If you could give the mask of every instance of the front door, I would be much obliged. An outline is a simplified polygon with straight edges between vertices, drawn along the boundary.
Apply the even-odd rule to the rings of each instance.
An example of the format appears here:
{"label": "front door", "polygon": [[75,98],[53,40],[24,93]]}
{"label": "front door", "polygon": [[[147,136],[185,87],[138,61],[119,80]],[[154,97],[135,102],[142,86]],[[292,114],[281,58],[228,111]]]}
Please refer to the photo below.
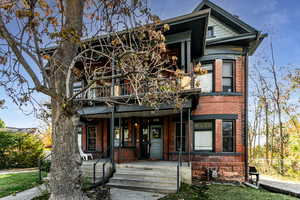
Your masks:
{"label": "front door", "polygon": [[140,145],[141,151],[141,159],[149,159],[150,140],[148,124],[144,125],[142,127],[141,132],[141,136],[140,134],[141,140],[141,147]]}
{"label": "front door", "polygon": [[153,159],[162,159],[163,157],[163,130],[161,125],[151,125],[150,128],[150,138],[151,142],[150,149],[150,158]]}

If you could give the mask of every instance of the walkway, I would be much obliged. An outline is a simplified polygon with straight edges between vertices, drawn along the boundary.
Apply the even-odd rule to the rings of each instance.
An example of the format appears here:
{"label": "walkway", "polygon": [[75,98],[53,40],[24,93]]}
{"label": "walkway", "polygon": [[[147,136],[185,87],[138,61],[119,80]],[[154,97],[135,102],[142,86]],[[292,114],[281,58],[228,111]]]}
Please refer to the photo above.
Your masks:
{"label": "walkway", "polygon": [[134,191],[122,189],[115,188],[111,188],[110,192],[111,194],[111,200],[157,200],[165,196],[166,195],[161,194],[148,192]]}
{"label": "walkway", "polygon": [[0,200],[30,200],[35,197],[41,196],[43,191],[47,190],[46,189],[45,185],[41,185],[24,191],[22,192],[16,193],[16,195],[11,195],[6,197],[0,198]]}
{"label": "walkway", "polygon": [[266,189],[271,190],[275,192],[281,192],[279,193],[289,194],[293,196],[300,197],[300,182],[286,181],[276,179],[269,177],[261,176],[259,183],[261,187],[265,188]]}
{"label": "walkway", "polygon": [[0,170],[0,175],[9,174],[21,173],[32,172],[38,171],[38,169],[36,168],[24,168],[20,169],[16,168],[17,169],[10,169],[4,170]]}

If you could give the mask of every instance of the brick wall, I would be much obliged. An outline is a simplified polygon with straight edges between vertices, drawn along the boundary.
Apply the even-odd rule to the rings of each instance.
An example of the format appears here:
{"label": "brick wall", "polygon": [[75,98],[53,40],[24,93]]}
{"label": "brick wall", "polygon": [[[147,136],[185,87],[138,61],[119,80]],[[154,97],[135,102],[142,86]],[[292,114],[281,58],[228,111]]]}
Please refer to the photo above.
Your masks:
{"label": "brick wall", "polygon": [[[235,141],[236,155],[232,156],[224,155],[192,155],[192,169],[193,177],[204,179],[206,178],[206,173],[209,168],[213,168],[217,169],[220,180],[228,180],[245,181],[244,150],[243,136],[244,132],[244,108],[245,104],[244,99],[244,57],[241,56],[236,59],[235,64],[235,79],[234,83],[236,92],[242,93],[242,96],[201,96],[198,101],[198,105],[194,111],[193,109],[192,115],[215,114],[237,114],[238,118],[235,122],[236,129],[235,132]],[[222,152],[223,147],[222,134],[222,119],[215,119],[215,152]],[[215,92],[222,92],[222,65],[223,61],[218,58],[215,62]]]}

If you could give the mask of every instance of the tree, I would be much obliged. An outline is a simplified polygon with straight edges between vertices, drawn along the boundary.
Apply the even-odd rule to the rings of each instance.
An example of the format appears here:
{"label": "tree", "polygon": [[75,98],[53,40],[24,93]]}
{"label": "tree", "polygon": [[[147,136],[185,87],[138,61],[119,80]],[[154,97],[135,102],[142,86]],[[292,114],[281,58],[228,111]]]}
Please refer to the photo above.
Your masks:
{"label": "tree", "polygon": [[[0,63],[2,67],[0,71],[2,77],[0,85],[6,89],[8,95],[20,106],[30,103],[36,105],[34,98],[36,92],[43,93],[51,98],[52,136],[54,146],[51,167],[51,176],[50,180],[51,194],[50,199],[87,199],[87,197],[81,190],[80,169],[81,159],[78,152],[75,128],[78,116],[77,111],[84,103],[77,98],[85,96],[94,84],[104,84],[108,79],[113,84],[121,78],[128,80],[133,96],[124,101],[117,100],[111,95],[103,102],[109,105],[135,103],[142,105],[147,105],[157,108],[161,102],[174,104],[180,107],[185,100],[179,95],[180,87],[174,79],[163,77],[168,62],[176,61],[175,57],[167,58],[164,31],[168,31],[170,27],[166,24],[161,24],[159,18],[151,13],[145,0],[59,0],[55,1],[39,0],[21,0],[2,3],[0,7]],[[81,90],[73,93],[73,80],[84,79],[87,84]],[[173,75],[177,78],[184,74],[178,70]],[[139,95],[142,91],[143,95]]]}
{"label": "tree", "polygon": [[4,121],[0,119],[0,128],[5,128],[6,127]]}

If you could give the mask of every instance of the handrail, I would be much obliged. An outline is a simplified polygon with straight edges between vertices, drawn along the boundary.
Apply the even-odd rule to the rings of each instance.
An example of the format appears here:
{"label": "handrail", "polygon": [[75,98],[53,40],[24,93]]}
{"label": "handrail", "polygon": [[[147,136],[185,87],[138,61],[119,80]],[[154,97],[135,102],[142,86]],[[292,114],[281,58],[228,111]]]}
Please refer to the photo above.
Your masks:
{"label": "handrail", "polygon": [[[109,161],[110,163],[110,159],[103,159],[103,153],[101,157],[100,155],[100,157],[93,165],[93,183],[96,184],[96,168],[97,164],[101,161],[104,161],[104,163],[102,163],[102,175],[104,183],[105,181],[105,166]],[[106,150],[109,151],[109,150],[110,149]]]}

